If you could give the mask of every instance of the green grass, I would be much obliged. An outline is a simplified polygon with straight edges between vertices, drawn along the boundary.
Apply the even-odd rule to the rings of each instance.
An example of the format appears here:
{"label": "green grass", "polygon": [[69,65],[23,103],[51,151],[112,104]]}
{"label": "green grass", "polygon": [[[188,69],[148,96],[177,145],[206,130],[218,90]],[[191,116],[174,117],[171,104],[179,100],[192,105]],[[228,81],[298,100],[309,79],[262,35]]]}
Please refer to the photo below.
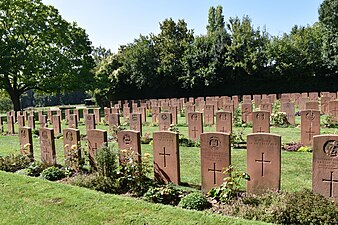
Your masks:
{"label": "green grass", "polygon": [[0,171],[0,214],[0,224],[88,224],[266,224],[262,222],[250,221],[240,219],[209,214],[204,212],[191,211],[164,205],[154,204],[148,203],[142,200],[132,198],[106,194],[86,189],[43,180],[38,178],[27,177],[22,175],[7,173]]}

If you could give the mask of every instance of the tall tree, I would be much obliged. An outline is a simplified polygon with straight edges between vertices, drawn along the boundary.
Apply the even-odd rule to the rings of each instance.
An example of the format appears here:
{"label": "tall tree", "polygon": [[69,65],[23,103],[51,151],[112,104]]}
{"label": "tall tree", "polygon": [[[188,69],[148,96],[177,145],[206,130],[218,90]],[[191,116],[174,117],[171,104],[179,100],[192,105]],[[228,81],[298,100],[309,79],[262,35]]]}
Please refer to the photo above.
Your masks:
{"label": "tall tree", "polygon": [[0,88],[4,88],[9,94],[14,106],[14,110],[20,110],[20,96],[28,90],[37,90],[49,92],[60,91],[69,91],[78,89],[85,90],[91,82],[92,75],[91,71],[94,66],[94,62],[91,55],[92,49],[91,44],[85,31],[77,26],[75,23],[71,24],[61,18],[57,10],[51,6],[44,5],[40,0],[2,0],[0,3]]}

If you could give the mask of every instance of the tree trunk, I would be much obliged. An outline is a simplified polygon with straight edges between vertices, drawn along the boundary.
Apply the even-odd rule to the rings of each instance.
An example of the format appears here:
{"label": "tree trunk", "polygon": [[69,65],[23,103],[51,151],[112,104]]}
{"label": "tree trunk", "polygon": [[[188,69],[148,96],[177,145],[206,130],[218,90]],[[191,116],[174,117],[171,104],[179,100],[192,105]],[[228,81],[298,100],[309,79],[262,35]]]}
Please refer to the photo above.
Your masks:
{"label": "tree trunk", "polygon": [[13,105],[14,111],[21,111],[21,105],[20,98],[20,94],[14,91],[10,91],[8,92],[12,101]]}

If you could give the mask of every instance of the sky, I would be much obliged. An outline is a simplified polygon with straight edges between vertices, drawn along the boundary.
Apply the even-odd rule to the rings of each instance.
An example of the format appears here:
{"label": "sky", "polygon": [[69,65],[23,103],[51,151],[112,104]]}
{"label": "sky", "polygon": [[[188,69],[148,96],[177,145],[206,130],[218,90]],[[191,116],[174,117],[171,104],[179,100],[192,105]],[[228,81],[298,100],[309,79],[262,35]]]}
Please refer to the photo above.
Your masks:
{"label": "sky", "polygon": [[140,34],[147,35],[151,33],[156,34],[160,33],[159,23],[170,17],[176,21],[179,19],[184,19],[188,25],[188,29],[193,29],[195,35],[206,34],[206,28],[208,17],[208,11],[211,6],[217,7],[220,4],[223,8],[223,14],[226,22],[232,17],[241,17],[248,15],[251,19],[254,27],[265,27],[270,34],[275,36],[290,32],[291,28],[295,25],[300,25],[304,26],[311,25],[318,21],[318,10],[323,0],[196,0],[88,0],[42,0],[43,4],[51,5],[58,9],[62,17],[69,22],[76,22],[81,28],[85,29],[94,47],[101,46],[114,52],[117,52],[119,46],[133,42]]}

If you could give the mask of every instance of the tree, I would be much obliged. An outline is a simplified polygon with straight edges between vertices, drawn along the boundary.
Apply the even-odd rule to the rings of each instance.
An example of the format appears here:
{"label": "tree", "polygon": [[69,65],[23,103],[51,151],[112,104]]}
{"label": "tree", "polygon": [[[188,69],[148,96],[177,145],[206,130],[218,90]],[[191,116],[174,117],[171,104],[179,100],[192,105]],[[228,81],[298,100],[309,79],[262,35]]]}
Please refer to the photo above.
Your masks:
{"label": "tree", "polygon": [[92,75],[91,71],[95,65],[91,55],[92,49],[91,44],[85,31],[77,26],[75,23],[71,24],[61,18],[57,10],[51,6],[46,6],[39,0],[2,0],[0,3],[0,88],[4,88],[8,93],[12,101],[16,111],[21,110],[20,101],[20,96],[28,90],[37,90],[47,92],[57,92],[79,90],[77,89],[86,90],[91,83]]}

